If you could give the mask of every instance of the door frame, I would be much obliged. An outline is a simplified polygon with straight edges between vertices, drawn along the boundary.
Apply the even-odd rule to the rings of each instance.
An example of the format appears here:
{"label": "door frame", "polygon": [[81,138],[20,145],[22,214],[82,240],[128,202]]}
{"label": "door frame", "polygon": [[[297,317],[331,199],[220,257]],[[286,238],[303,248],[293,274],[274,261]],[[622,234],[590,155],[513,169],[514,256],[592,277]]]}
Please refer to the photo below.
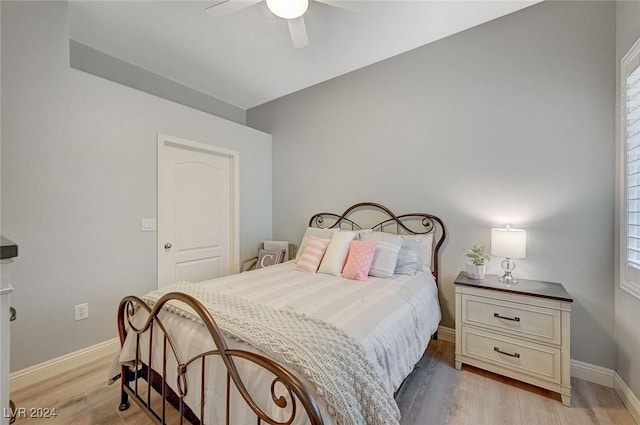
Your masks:
{"label": "door frame", "polygon": [[156,281],[159,282],[159,270],[162,252],[164,251],[163,242],[160,232],[163,221],[160,205],[161,205],[161,187],[160,170],[165,158],[165,147],[170,146],[176,148],[202,152],[230,159],[230,170],[229,174],[230,188],[230,217],[231,225],[229,254],[230,266],[230,272],[233,274],[238,273],[240,265],[239,260],[240,255],[239,230],[239,152],[204,143],[189,140],[160,133],[157,133],[157,179],[156,177],[157,186],[156,190],[157,196],[157,229],[156,233],[157,237],[156,249],[157,249]]}

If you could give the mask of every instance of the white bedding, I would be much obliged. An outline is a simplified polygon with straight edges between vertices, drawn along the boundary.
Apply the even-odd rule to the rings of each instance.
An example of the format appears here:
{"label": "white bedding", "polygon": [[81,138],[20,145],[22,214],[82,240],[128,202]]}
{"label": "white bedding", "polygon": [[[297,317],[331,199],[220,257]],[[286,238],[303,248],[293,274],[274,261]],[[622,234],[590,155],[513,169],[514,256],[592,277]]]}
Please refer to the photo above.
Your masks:
{"label": "white bedding", "polygon": [[[209,281],[201,282],[202,286],[214,291],[246,299],[278,309],[289,309],[327,322],[341,329],[363,345],[368,358],[377,368],[389,391],[395,392],[423,354],[431,335],[436,331],[441,317],[435,282],[431,276],[419,271],[415,276],[398,276],[391,278],[371,278],[367,282],[349,280],[329,275],[306,273],[294,269],[294,261],[275,266]],[[180,351],[185,358],[212,348],[206,329],[198,324],[169,313],[162,315],[163,324],[171,331],[180,335]],[[217,402],[224,402],[224,373],[218,373],[207,366],[208,379],[221,387],[207,390]],[[121,361],[131,361],[135,354],[134,338],[129,338],[122,350]],[[199,392],[191,390],[187,396],[187,403],[195,412],[199,413]],[[264,384],[253,374],[257,370],[247,370],[248,385],[256,388]],[[326,424],[334,423],[334,419],[329,415],[321,398],[316,396]],[[255,416],[241,414],[231,423],[255,423]],[[246,344],[226,339],[230,347],[247,349]],[[142,344],[142,359],[147,359],[146,344]],[[218,412],[212,423],[221,420]],[[168,371],[176,370],[173,366],[169,366]],[[194,372],[191,382],[196,381]],[[158,350],[161,344],[154,343]],[[206,417],[211,414],[208,407]],[[170,378],[169,384],[176,381]],[[265,400],[265,407],[270,404]]]}

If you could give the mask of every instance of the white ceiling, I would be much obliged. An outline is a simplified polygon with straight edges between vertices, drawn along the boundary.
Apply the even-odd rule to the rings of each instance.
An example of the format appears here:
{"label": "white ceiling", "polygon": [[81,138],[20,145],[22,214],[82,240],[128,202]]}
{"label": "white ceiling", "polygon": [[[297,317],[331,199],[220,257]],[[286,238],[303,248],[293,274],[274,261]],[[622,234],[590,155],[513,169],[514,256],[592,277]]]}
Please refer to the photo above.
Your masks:
{"label": "white ceiling", "polygon": [[250,108],[404,52],[526,7],[541,0],[513,1],[332,1],[337,7],[313,1],[304,16],[310,44],[302,49],[293,49],[286,21],[271,14],[263,1],[224,18],[214,18],[203,11],[215,1],[82,1],[69,1],[69,30],[71,39],[244,109]]}

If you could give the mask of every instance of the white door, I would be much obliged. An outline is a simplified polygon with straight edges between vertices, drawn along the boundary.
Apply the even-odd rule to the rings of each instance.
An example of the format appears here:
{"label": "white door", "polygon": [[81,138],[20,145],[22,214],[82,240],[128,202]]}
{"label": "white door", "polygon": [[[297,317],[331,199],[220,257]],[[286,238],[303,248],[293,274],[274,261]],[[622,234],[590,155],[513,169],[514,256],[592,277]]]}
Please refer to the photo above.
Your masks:
{"label": "white door", "polygon": [[238,153],[211,146],[158,134],[158,288],[179,281],[198,282],[234,273],[238,249],[237,215],[237,185]]}

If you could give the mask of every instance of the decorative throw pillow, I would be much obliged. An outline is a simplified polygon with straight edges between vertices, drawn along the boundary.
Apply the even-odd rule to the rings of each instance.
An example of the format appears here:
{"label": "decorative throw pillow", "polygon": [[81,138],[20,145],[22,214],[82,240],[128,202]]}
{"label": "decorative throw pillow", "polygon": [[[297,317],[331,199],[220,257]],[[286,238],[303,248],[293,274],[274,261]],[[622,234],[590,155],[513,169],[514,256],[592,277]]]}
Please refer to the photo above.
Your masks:
{"label": "decorative throw pillow", "polygon": [[339,231],[341,232],[334,233],[328,246],[319,268],[317,272],[338,276],[340,275],[344,266],[347,255],[349,251],[350,244],[353,240],[356,234],[354,231]]}
{"label": "decorative throw pillow", "polygon": [[288,261],[291,259],[289,252],[289,241],[263,241],[263,249],[270,251],[284,250],[284,256],[281,262]]}
{"label": "decorative throw pillow", "polygon": [[329,239],[324,239],[313,236],[309,236],[304,251],[296,263],[295,268],[301,270],[313,273],[316,273],[325,252],[330,241]]}
{"label": "decorative throw pillow", "polygon": [[395,271],[397,259],[402,243],[402,239],[400,236],[388,233],[380,232],[374,232],[362,235],[362,240],[377,240],[376,251],[369,273],[371,276],[387,278],[392,276]]}
{"label": "decorative throw pillow", "polygon": [[372,240],[361,241],[359,240],[353,240],[351,242],[346,262],[341,275],[344,278],[364,281],[368,279],[368,273],[374,258],[377,242]]}
{"label": "decorative throw pillow", "polygon": [[334,233],[339,231],[339,228],[331,229],[327,229],[308,227],[305,232],[298,249],[296,256],[296,261],[300,258],[303,253],[310,235],[312,235],[318,238],[326,239],[330,239]]}
{"label": "decorative throw pillow", "polygon": [[256,269],[262,268],[277,264],[282,263],[285,255],[285,250],[273,250],[259,249],[258,258],[257,262]]}
{"label": "decorative throw pillow", "polygon": [[422,248],[417,240],[413,239],[408,239],[404,238],[398,257],[394,274],[398,275],[403,274],[412,276],[416,273],[417,267],[418,255],[422,252]]}
{"label": "decorative throw pillow", "polygon": [[428,234],[420,235],[404,235],[403,238],[406,239],[412,239],[417,240],[420,244],[421,249],[418,254],[418,260],[417,271],[423,271],[429,273],[431,272],[431,266],[433,251],[433,233]]}

